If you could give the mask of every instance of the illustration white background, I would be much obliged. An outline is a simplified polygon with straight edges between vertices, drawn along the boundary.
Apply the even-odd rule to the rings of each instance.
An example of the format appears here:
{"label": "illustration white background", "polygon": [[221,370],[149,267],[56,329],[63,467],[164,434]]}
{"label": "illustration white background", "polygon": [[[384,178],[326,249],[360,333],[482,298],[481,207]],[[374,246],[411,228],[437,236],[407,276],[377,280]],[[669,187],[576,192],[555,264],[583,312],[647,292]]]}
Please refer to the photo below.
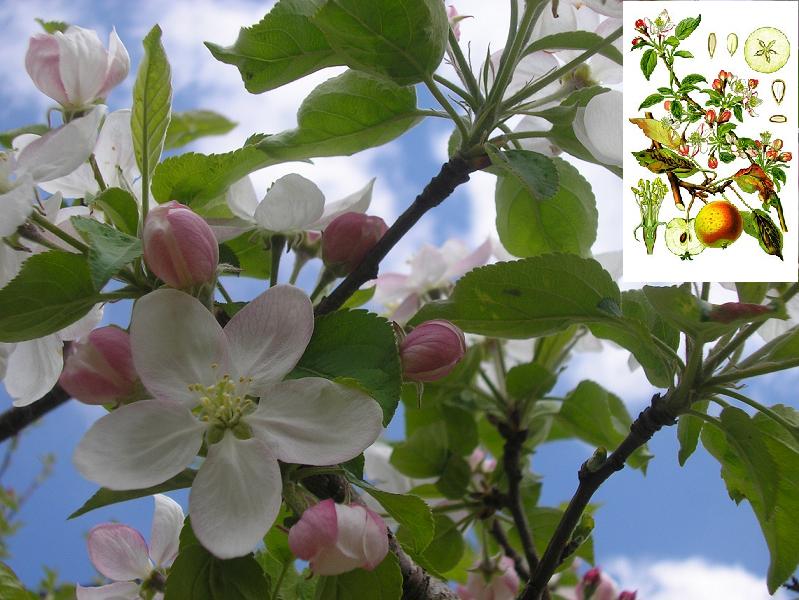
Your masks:
{"label": "illustration white background", "polygon": [[[623,281],[628,283],[702,281],[718,282],[731,281],[797,281],[799,241],[799,157],[797,151],[798,96],[797,71],[799,3],[791,1],[680,1],[624,1],[624,104],[623,141],[624,145],[623,226]],[[644,111],[652,111],[656,119],[666,114],[662,102],[648,109],[637,109],[643,100],[662,86],[668,86],[668,72],[660,61],[649,81],[644,78],[639,65],[643,50],[630,51],[632,39],[638,35],[634,28],[635,19],[642,18],[653,20],[666,8],[674,24],[687,17],[702,16],[701,24],[678,48],[693,53],[694,59],[676,58],[674,68],[679,78],[693,72],[706,76],[708,88],[721,69],[744,79],[759,79],[758,96],[764,103],[756,109],[757,117],[751,117],[744,111],[744,122],[740,123],[733,117],[738,135],[758,140],[761,131],[770,131],[784,142],[782,150],[792,152],[793,158],[786,172],[787,181],[778,193],[783,205],[789,232],[784,233],[783,261],[764,252],[756,239],[744,232],[738,240],[726,249],[707,248],[691,260],[682,260],[667,249],[665,242],[665,226],[659,226],[653,255],[647,255],[641,228],[637,231],[638,242],[633,238],[633,230],[641,221],[639,209],[631,189],[641,179],[653,180],[657,176],[668,186],[665,175],[656,175],[638,164],[632,153],[649,147],[650,142],[639,128],[627,120],[632,117],[643,117]],[[757,73],[746,64],[743,50],[746,39],[754,29],[765,26],[776,27],[786,34],[792,46],[788,64],[772,74]],[[684,212],[675,208],[670,189],[661,207],[659,220],[667,222],[675,217],[684,217]],[[723,178],[750,164],[743,158],[726,165],[720,162],[716,170]],[[785,99],[777,106],[771,91],[771,83],[778,78],[786,82]],[[727,35],[737,33],[738,47],[732,58],[727,49]],[[708,34],[715,31],[717,44],[713,59],[708,54]],[[762,208],[757,194],[740,193],[753,208]],[[774,114],[786,115],[788,121],[783,124],[769,123],[769,117]],[[690,96],[704,105],[708,95],[693,91]],[[733,193],[726,196],[741,210],[747,210]],[[690,216],[695,217],[701,207],[701,201],[697,198]],[[706,169],[707,154],[698,154],[696,160]],[[702,181],[701,173],[687,179],[698,183]],[[769,214],[779,227],[776,212],[773,208]],[[683,190],[684,202],[689,202],[688,194]]]}

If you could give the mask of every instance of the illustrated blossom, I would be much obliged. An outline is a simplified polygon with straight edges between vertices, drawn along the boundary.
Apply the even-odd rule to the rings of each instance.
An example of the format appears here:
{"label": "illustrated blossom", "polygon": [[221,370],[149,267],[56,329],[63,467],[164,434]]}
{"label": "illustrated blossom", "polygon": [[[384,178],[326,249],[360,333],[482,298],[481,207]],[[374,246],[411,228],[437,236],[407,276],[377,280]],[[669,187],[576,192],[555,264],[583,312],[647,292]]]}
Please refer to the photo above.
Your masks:
{"label": "illustrated blossom", "polygon": [[241,556],[252,551],[275,520],[281,504],[282,481],[278,461],[322,466],[340,463],[358,455],[375,440],[381,431],[382,411],[377,403],[363,392],[316,376],[282,381],[303,355],[313,330],[313,310],[308,296],[294,286],[280,285],[267,290],[239,311],[222,330],[213,315],[195,298],[177,290],[162,288],[139,299],[134,306],[130,331],[134,364],[142,382],[153,398],[126,405],[97,420],[79,444],[73,457],[77,469],[88,479],[112,490],[144,489],[172,478],[193,461],[205,441],[208,452],[192,485],[189,502],[193,530],[201,543],[220,559]]}
{"label": "illustrated blossom", "polygon": [[333,500],[327,499],[304,511],[299,522],[292,526],[289,532],[288,541],[291,551],[300,559],[309,561],[310,568],[315,575],[337,575],[358,568],[372,570],[382,562],[389,550],[386,525],[380,516],[365,506],[336,504]]}
{"label": "illustrated blossom", "polygon": [[[97,571],[115,583],[97,587],[76,586],[76,600],[140,600],[140,591],[162,588],[165,582],[164,570],[171,567],[178,553],[180,532],[184,521],[184,515],[180,505],[165,495],[158,494],[153,496],[155,505],[149,549],[141,533],[129,526],[115,523],[105,523],[91,529],[86,537],[90,559]],[[153,598],[161,599],[164,595],[157,592]]]}
{"label": "illustrated blossom", "polygon": [[31,37],[25,59],[25,67],[37,88],[68,110],[82,109],[103,98],[117,85],[124,80],[130,70],[130,59],[127,51],[113,28],[109,38],[108,50],[104,47],[96,32],[73,25],[64,32],[40,33]]}

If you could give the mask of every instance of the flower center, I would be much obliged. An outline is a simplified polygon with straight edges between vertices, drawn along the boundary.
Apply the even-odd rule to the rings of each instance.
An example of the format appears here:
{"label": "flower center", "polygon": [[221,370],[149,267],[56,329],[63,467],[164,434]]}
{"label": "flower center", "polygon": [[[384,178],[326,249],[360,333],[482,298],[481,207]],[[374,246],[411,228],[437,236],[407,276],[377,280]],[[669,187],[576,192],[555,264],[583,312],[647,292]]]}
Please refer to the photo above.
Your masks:
{"label": "flower center", "polygon": [[[247,395],[252,379],[248,377],[240,377],[236,380],[226,373],[212,385],[208,386],[199,383],[190,385],[189,389],[198,396],[198,405],[194,410],[197,418],[208,423],[211,431],[218,431],[220,440],[225,430],[230,429],[238,436],[243,434],[249,437],[249,427],[243,422],[243,418],[252,413],[257,407],[253,397]],[[209,439],[209,442],[213,443],[219,439]],[[213,365],[214,370],[218,367]]]}

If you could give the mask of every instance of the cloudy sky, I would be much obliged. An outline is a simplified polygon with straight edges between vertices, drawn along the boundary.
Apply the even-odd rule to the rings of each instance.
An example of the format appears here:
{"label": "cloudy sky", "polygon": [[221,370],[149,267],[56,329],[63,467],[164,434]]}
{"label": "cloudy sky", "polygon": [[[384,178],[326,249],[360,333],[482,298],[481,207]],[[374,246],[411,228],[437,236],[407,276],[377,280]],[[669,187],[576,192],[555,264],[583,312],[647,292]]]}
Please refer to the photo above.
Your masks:
{"label": "cloudy sky", "polygon": [[[617,475],[596,497],[603,505],[597,517],[596,546],[600,563],[629,589],[639,589],[641,600],[757,600],[768,597],[763,577],[768,563],[767,549],[748,505],[736,507],[727,497],[716,463],[700,449],[684,469],[677,465],[675,431],[662,431],[651,445],[656,456],[646,477],[626,470]],[[253,96],[245,92],[235,68],[216,62],[201,43],[206,40],[228,45],[234,41],[239,27],[257,22],[270,3],[237,0],[141,1],[135,5],[108,0],[28,1],[0,1],[0,27],[4,42],[4,60],[0,62],[0,130],[41,120],[50,103],[30,82],[22,65],[28,37],[38,30],[33,18],[58,19],[96,29],[104,40],[113,25],[129,50],[135,68],[141,56],[140,41],[153,24],[160,23],[173,72],[175,109],[214,109],[240,123],[229,135],[200,141],[191,148],[202,153],[237,148],[252,132],[275,132],[294,126],[297,103],[315,86],[336,71],[328,70],[264,95]],[[64,519],[95,490],[78,476],[68,460],[73,448],[98,412],[73,403],[55,412],[26,435],[5,484],[24,489],[37,467],[38,457],[49,451],[58,454],[56,471],[20,514],[25,526],[13,540],[11,565],[27,583],[35,584],[45,566],[57,568],[64,579],[88,582],[96,575],[87,559],[82,535],[93,525],[112,518],[139,527],[147,536],[152,507],[148,499],[97,511],[72,522]],[[430,119],[397,142],[347,158],[318,159],[313,165],[295,164],[275,166],[252,176],[260,196],[274,179],[288,172],[299,172],[314,180],[329,199],[336,199],[360,188],[373,177],[377,177],[372,211],[390,221],[414,198],[445,158],[449,129],[442,121]],[[493,177],[479,172],[438,210],[426,216],[387,258],[387,270],[402,270],[406,258],[422,243],[440,244],[452,236],[476,246],[493,233]],[[654,392],[639,370],[629,373],[625,351],[606,347],[605,352],[579,354],[556,391],[565,392],[581,379],[594,379],[622,397],[633,412],[639,410]],[[555,505],[568,499],[576,483],[576,470],[592,449],[574,442],[560,442],[543,448],[533,459],[535,470],[544,475],[544,502]],[[482,57],[487,47],[499,48],[504,40],[507,3],[501,0],[460,0],[458,10],[475,18],[462,23],[463,39],[472,42],[472,57]],[[581,173],[592,182],[600,213],[600,232],[594,251],[601,252],[621,248],[621,182],[597,166],[580,164]],[[795,402],[796,376],[789,375],[752,385],[752,394],[773,402]],[[108,98],[112,110],[129,106],[133,75]],[[233,285],[233,294],[242,299],[252,297],[260,284],[243,281]],[[127,325],[128,307],[118,306],[106,311],[106,320]],[[420,92],[421,106],[434,107],[433,99]],[[0,392],[0,406],[11,404],[4,392]],[[395,421],[388,436],[402,430]]]}

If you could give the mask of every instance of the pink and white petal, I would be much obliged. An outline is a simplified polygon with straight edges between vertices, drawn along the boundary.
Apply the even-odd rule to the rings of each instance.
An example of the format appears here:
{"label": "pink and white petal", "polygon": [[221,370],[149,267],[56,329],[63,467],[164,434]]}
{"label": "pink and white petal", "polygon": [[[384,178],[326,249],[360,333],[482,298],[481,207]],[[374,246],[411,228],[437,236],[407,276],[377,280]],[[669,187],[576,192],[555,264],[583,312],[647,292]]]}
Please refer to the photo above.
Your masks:
{"label": "pink and white petal", "polygon": [[109,41],[106,74],[101,87],[97,95],[104,98],[109,92],[114,87],[124,80],[130,69],[130,60],[128,52],[117,34],[115,27],[109,35]]}
{"label": "pink and white petal", "polygon": [[8,393],[14,400],[14,407],[27,406],[45,395],[56,383],[63,367],[63,344],[56,334],[40,338],[17,343],[8,360],[6,377],[4,382]]}
{"label": "pink and white petal", "polygon": [[33,210],[33,203],[35,199],[33,187],[33,179],[30,174],[25,173],[12,189],[0,195],[0,237],[10,236],[16,232],[18,227],[24,223]]}
{"label": "pink and white petal", "polygon": [[117,409],[95,422],[79,443],[73,456],[73,463],[85,478],[109,489],[122,490],[147,488],[161,483],[178,474],[194,459],[201,447],[206,426],[194,417],[188,408],[173,402],[152,399],[135,402]]}
{"label": "pink and white petal", "polygon": [[421,305],[421,300],[419,295],[415,293],[411,293],[391,312],[390,316],[391,320],[403,325],[418,311]]}
{"label": "pink and white petal", "polygon": [[338,531],[336,543],[337,549],[343,554],[350,557],[362,560],[367,558],[363,553],[368,515],[365,507],[357,505],[351,506],[340,504],[336,506],[338,527]]}
{"label": "pink and white petal", "polygon": [[60,193],[67,198],[79,198],[83,197],[88,193],[96,194],[99,193],[99,186],[89,165],[84,163],[67,175],[53,179],[49,181],[40,183],[39,187],[46,192],[51,194]]}
{"label": "pink and white petal", "polygon": [[255,412],[246,418],[248,424],[252,427],[254,436],[268,443],[277,458],[285,462],[315,465],[333,465],[351,459],[359,454],[376,440],[382,429],[382,411],[377,402],[361,391],[320,378],[311,377],[277,383],[262,398]]}
{"label": "pink and white petal", "polygon": [[69,100],[61,80],[59,68],[59,45],[54,36],[43,33],[39,33],[31,37],[25,59],[25,67],[36,87],[46,95],[63,105],[69,104]]}
{"label": "pink and white petal", "polygon": [[313,333],[313,307],[308,297],[301,289],[288,285],[277,285],[262,293],[243,308],[229,321],[224,330],[229,346],[231,359],[243,376],[252,378],[251,392],[258,397],[268,385],[282,379],[296,364],[304,352]]}
{"label": "pink and white petal", "polygon": [[231,185],[226,194],[226,200],[229,208],[236,217],[249,222],[254,222],[254,216],[258,205],[258,201],[251,177],[247,176]]}
{"label": "pink and white petal", "polygon": [[370,509],[366,508],[367,517],[363,542],[363,551],[367,561],[364,567],[368,570],[372,570],[380,564],[387,554],[389,549],[388,543],[387,526],[381,517]]}
{"label": "pink and white petal", "polygon": [[[513,74],[511,81],[505,93],[506,98],[515,94],[530,83],[538,79],[559,67],[558,61],[551,53],[544,51],[537,51],[522,58],[519,62],[516,69]],[[542,98],[556,92],[560,86],[560,82],[556,81],[549,84],[535,93],[535,97]],[[550,104],[545,104],[540,106],[543,108],[550,106]]]}
{"label": "pink and white petal", "polygon": [[97,304],[83,317],[71,325],[57,332],[58,337],[63,341],[75,341],[88,335],[93,329],[97,327],[102,319],[104,311],[103,304]]}
{"label": "pink and white petal", "polygon": [[[622,79],[622,66],[612,60],[600,55],[595,55],[590,61],[591,77],[596,81],[606,84],[614,84],[621,83]],[[609,18],[600,23],[595,32],[602,37],[607,37],[617,29],[622,26],[621,20]],[[618,37],[612,44],[617,50],[622,51],[622,37]]]}
{"label": "pink and white petal", "polygon": [[157,567],[170,567],[178,554],[180,533],[184,522],[184,514],[180,505],[166,495],[160,494],[153,495],[155,506],[150,541],[150,556]]}
{"label": "pink and white petal", "polygon": [[62,81],[71,105],[76,107],[80,107],[90,103],[97,97],[105,79],[108,68],[108,53],[95,31],[86,29],[76,26],[70,26],[65,35],[57,32],[55,36],[59,44],[60,56],[59,70]]}
{"label": "pink and white petal", "polygon": [[321,218],[308,228],[312,230],[322,230],[334,219],[342,214],[349,212],[365,213],[371,204],[375,178],[373,178],[361,189],[339,200],[326,204]]}
{"label": "pink and white petal", "polygon": [[[443,282],[450,263],[442,250],[426,243],[419,250],[410,260],[411,273],[408,280],[409,289],[421,292],[438,285]],[[461,243],[455,240],[451,240],[445,246],[449,245],[448,250]]]}
{"label": "pink and white petal", "polygon": [[490,258],[492,254],[492,244],[489,237],[484,242],[473,251],[463,258],[459,260],[450,266],[445,275],[446,278],[458,278],[468,272],[477,267],[484,265]]}
{"label": "pink and white petal", "polygon": [[622,0],[581,0],[584,5],[600,14],[617,19],[622,17],[622,7],[623,3]]}
{"label": "pink and white petal", "polygon": [[622,166],[622,96],[621,92],[611,90],[593,97],[584,109],[578,109],[574,122],[574,134],[596,160],[607,165]]}
{"label": "pink and white petal", "polygon": [[225,335],[213,315],[195,298],[181,291],[170,289],[159,289],[140,298],[134,305],[131,322],[131,346],[135,367],[143,384],[156,397],[193,406],[197,401],[197,395],[187,387],[192,384],[213,385],[225,374],[238,375],[233,373]]}
{"label": "pink and white petal", "polygon": [[[545,10],[537,20],[533,29],[531,37],[531,41],[535,41],[547,36],[568,31],[576,31],[578,28],[578,9],[570,2],[558,4],[557,17],[553,16],[553,11],[549,10]],[[589,30],[593,32],[593,27]]]}
{"label": "pink and white petal", "polygon": [[240,440],[228,431],[221,441],[210,446],[207,457],[193,483],[189,501],[189,509],[195,534],[204,547],[219,558],[227,559],[245,555],[252,551],[261,540],[276,518],[280,508],[282,496],[282,480],[277,460],[266,444],[257,439]]}
{"label": "pink and white petal", "polygon": [[98,134],[100,122],[108,110],[104,105],[94,106],[89,113],[47,133],[26,146],[17,156],[17,172],[28,172],[36,182],[48,181],[71,173],[88,159],[94,149]]}
{"label": "pink and white petal", "polygon": [[391,304],[405,298],[411,290],[408,285],[409,276],[398,273],[386,273],[380,275],[374,280],[375,286],[375,300],[382,304]]}
{"label": "pink and white petal", "polygon": [[330,546],[335,544],[338,532],[336,503],[331,499],[326,499],[305,510],[297,523],[291,527],[288,536],[289,548],[294,555],[302,560],[311,560],[325,546]]}
{"label": "pink and white petal", "polygon": [[219,219],[205,219],[211,228],[218,243],[226,242],[254,229],[254,225],[251,221],[247,221],[236,217],[235,218]]}
{"label": "pink and white petal", "polygon": [[131,125],[131,109],[122,109],[110,113],[106,119],[100,132],[95,149],[95,156],[104,180],[108,186],[123,187],[123,180],[130,186],[139,175],[133,147]]}
{"label": "pink and white petal", "polygon": [[[538,152],[548,156],[556,156],[561,153],[561,149],[546,137],[520,139],[519,142],[523,149]],[[547,132],[551,131],[552,127],[550,122],[540,117],[528,115],[524,117],[514,129],[515,132]]]}
{"label": "pink and white petal", "polygon": [[255,211],[255,220],[261,228],[275,232],[288,232],[303,231],[322,217],[324,206],[324,196],[320,189],[311,181],[297,174],[288,174],[276,180]]}
{"label": "pink and white petal", "polygon": [[152,569],[145,540],[138,531],[126,525],[111,523],[106,523],[93,527],[89,532],[87,538],[88,553],[91,561],[101,574],[114,581],[128,581],[147,578]]}
{"label": "pink and white petal", "polygon": [[108,585],[93,587],[84,587],[80,585],[76,585],[76,600],[140,600],[139,585],[133,582],[116,582]]}

